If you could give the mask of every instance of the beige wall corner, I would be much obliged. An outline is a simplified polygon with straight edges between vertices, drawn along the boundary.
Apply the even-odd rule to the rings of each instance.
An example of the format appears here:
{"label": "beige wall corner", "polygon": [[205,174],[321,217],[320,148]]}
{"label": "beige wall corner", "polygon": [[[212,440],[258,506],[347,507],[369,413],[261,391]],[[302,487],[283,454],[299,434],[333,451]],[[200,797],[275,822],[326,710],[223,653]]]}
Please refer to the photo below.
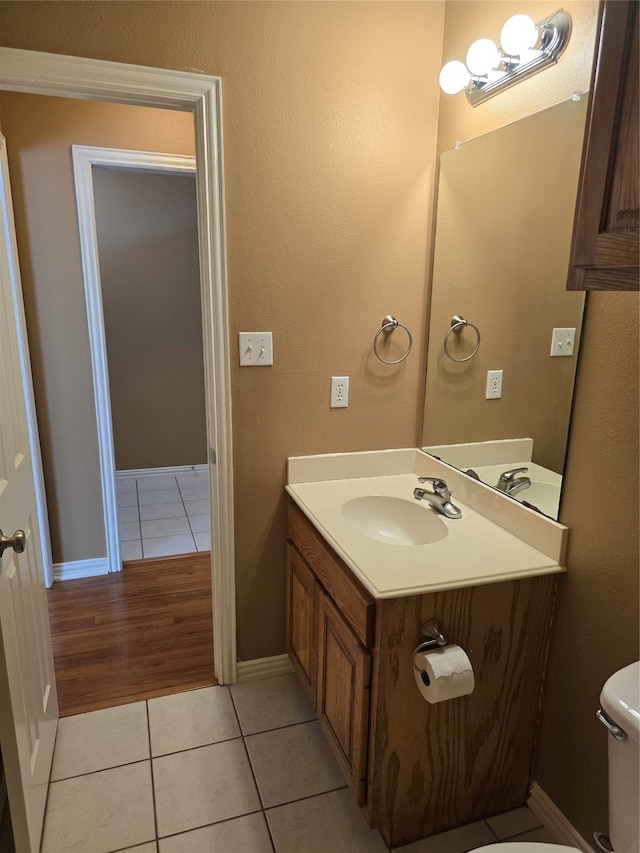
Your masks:
{"label": "beige wall corner", "polygon": [[610,674],[639,658],[639,550],[638,449],[639,413],[638,293],[590,293],[588,299],[572,421],[560,519],[570,529],[567,559],[568,572],[563,578],[543,708],[543,721],[536,781],[586,839],[596,830],[607,831],[607,732],[595,717],[601,688]]}

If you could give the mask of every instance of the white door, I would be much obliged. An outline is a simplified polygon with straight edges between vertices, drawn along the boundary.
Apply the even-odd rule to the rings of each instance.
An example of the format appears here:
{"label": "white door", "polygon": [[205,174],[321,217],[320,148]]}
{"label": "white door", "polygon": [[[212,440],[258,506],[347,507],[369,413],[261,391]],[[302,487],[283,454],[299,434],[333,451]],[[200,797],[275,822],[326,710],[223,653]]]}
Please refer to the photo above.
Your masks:
{"label": "white door", "polygon": [[24,548],[20,554],[8,546],[0,558],[0,738],[17,853],[35,853],[39,850],[58,715],[56,688],[37,514],[36,497],[28,428],[25,389],[30,379],[25,349],[24,320],[8,174],[5,139],[0,135],[0,444],[0,525],[5,537],[13,537],[15,531],[24,531]]}

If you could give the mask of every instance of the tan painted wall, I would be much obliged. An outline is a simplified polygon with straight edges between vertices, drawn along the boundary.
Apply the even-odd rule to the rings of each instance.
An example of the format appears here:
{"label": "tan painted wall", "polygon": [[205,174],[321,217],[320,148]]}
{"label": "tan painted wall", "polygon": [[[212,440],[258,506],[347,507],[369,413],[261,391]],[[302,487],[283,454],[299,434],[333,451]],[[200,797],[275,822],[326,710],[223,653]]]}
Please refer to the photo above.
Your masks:
{"label": "tan painted wall", "polygon": [[[589,296],[574,402],[560,518],[571,529],[567,559],[568,571],[563,583],[543,711],[543,723],[536,780],[583,836],[589,838],[593,830],[607,828],[607,735],[594,716],[602,684],[612,672],[638,658],[638,552],[639,538],[638,485],[638,294],[595,294]],[[441,151],[450,147],[455,139],[465,141],[565,99],[574,91],[588,89],[597,3],[585,2],[561,4],[573,17],[574,29],[571,42],[556,68],[552,68],[477,108],[467,108],[463,96],[442,96],[439,129]],[[444,60],[463,56],[469,43],[479,35],[495,36],[508,15],[522,11],[538,19],[556,10],[556,3],[456,2],[447,3]],[[601,498],[604,483],[612,483],[620,501]],[[486,8],[495,18],[495,24],[481,32]]]}
{"label": "tan painted wall", "polygon": [[70,150],[72,144],[193,154],[193,123],[189,114],[13,93],[0,93],[0,111],[8,148],[18,242],[51,529],[54,563],[103,557],[105,549],[94,402]]}
{"label": "tan painted wall", "polygon": [[[566,576],[563,580],[543,711],[543,723],[536,780],[586,839],[596,830],[607,831],[607,733],[595,717],[602,685],[612,673],[639,658],[639,458],[638,454],[639,406],[639,293],[594,293],[589,295],[576,391],[560,518],[570,529]],[[611,498],[600,498],[612,485]]]}
{"label": "tan painted wall", "polygon": [[207,462],[207,448],[195,176],[164,174],[98,167],[92,169],[106,342],[107,349],[116,470],[202,464]]}
{"label": "tan painted wall", "polygon": [[[313,3],[284,2],[62,3],[8,3],[0,5],[0,37],[5,45],[179,69],[193,68],[222,77],[232,380],[239,658],[248,659],[284,652],[285,464],[288,455],[415,445],[421,424],[426,303],[425,282],[429,250],[439,94],[437,89],[444,7],[443,3],[367,2]],[[415,340],[411,357],[399,367],[384,366],[373,357],[371,340],[389,311],[411,327]],[[272,330],[276,363],[269,369],[239,369],[235,358],[239,330]],[[349,409],[329,409],[330,375],[351,376]]]}

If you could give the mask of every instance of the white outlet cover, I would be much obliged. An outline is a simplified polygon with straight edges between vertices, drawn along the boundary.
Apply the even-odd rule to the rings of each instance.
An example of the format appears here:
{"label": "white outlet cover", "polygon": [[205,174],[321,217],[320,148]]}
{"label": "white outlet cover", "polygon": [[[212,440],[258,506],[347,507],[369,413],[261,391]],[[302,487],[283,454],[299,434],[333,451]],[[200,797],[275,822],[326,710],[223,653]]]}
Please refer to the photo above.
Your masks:
{"label": "white outlet cover", "polygon": [[335,376],[331,378],[331,387],[330,408],[344,408],[348,407],[349,387],[349,376]]}
{"label": "white outlet cover", "polygon": [[553,328],[550,357],[567,356],[572,356],[574,351],[576,328]]}
{"label": "white outlet cover", "polygon": [[273,351],[272,332],[239,332],[239,360],[240,366],[269,366],[273,365]]}
{"label": "white outlet cover", "polygon": [[503,370],[489,370],[487,373],[487,377],[485,399],[499,399],[502,395],[502,388]]}

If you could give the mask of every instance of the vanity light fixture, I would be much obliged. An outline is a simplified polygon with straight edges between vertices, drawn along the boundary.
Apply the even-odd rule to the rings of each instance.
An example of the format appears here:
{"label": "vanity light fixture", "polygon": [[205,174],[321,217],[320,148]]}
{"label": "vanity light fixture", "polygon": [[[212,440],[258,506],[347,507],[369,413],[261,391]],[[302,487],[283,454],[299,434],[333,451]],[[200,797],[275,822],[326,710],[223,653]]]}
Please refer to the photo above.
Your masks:
{"label": "vanity light fixture", "polygon": [[464,90],[467,98],[472,106],[476,106],[507,88],[555,63],[566,47],[571,33],[571,18],[562,8],[537,24],[528,16],[521,14],[514,15],[506,21],[501,30],[499,48],[492,40],[485,38],[478,39],[469,47],[466,57],[466,64],[458,60],[447,62],[441,69],[439,80],[442,90],[448,94],[455,94]]}

